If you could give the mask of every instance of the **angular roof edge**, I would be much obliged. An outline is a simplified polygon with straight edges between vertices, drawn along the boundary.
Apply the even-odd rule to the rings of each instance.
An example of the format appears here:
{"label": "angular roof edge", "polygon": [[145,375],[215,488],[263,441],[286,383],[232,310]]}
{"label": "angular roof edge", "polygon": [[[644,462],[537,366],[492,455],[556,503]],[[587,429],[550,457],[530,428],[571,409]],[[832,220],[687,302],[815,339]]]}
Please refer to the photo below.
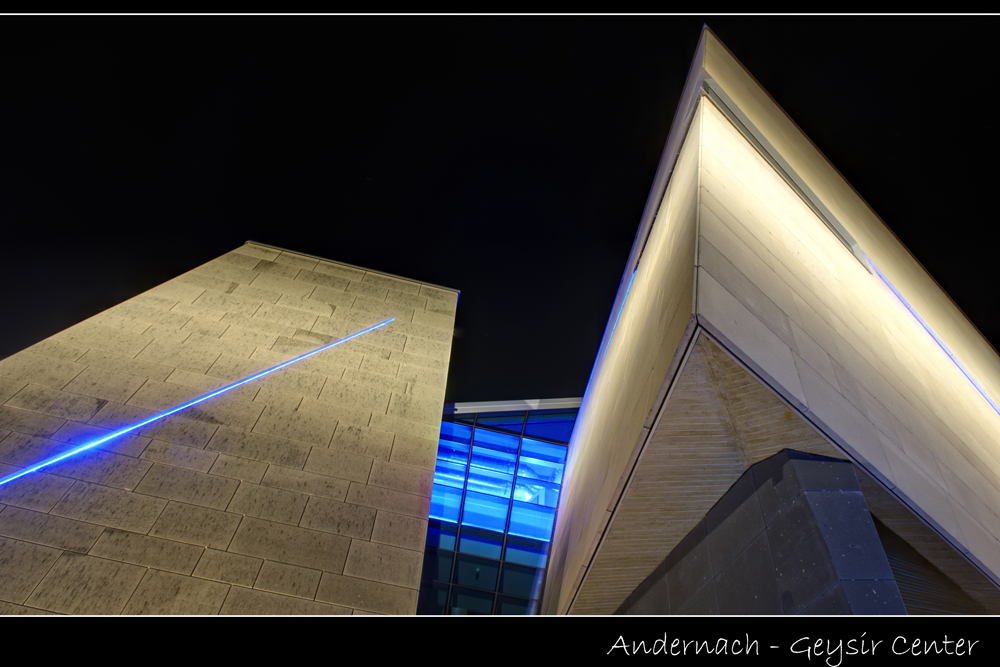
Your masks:
{"label": "angular roof edge", "polygon": [[450,291],[460,294],[461,290],[455,288],[439,285],[425,281],[389,273],[384,271],[376,270],[322,257],[261,242],[251,240],[247,240],[243,245],[254,245],[327,262],[333,264],[344,266],[397,279]]}
{"label": "angular roof edge", "polygon": [[603,357],[661,203],[699,97],[708,96],[870,273],[876,272],[900,298],[979,391],[995,412],[1000,412],[1000,355],[990,342],[820,150],[706,25],[701,35],[638,228],[590,378],[594,377]]}

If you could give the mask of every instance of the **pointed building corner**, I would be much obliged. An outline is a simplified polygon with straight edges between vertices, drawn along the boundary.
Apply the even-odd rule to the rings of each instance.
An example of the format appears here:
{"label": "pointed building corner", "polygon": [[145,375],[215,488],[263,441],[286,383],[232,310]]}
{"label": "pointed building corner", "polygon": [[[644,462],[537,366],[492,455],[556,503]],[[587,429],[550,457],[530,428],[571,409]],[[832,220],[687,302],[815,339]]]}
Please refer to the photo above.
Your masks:
{"label": "pointed building corner", "polygon": [[[751,466],[783,449],[810,451],[852,462],[871,512],[882,526],[920,524],[911,549],[982,606],[970,608],[997,610],[996,588],[1000,575],[1000,439],[1000,357],[832,165],[706,26],[702,34],[584,402],[570,451],[569,473],[554,544],[544,609],[548,613],[614,613],[657,569]],[[912,587],[900,584],[907,610],[928,608]]]}

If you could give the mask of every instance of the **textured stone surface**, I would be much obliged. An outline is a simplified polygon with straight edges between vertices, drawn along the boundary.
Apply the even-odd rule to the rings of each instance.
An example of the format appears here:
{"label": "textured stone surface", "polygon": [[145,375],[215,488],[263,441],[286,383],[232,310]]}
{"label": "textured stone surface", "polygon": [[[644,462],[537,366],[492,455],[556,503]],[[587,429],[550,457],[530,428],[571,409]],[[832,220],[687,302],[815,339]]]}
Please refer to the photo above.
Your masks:
{"label": "textured stone surface", "polygon": [[70,552],[63,552],[59,559],[26,600],[25,605],[56,612],[75,614],[108,614],[121,613],[129,599],[143,577],[149,570],[143,567]]}
{"label": "textured stone surface", "polygon": [[230,585],[149,569],[122,612],[128,614],[153,614],[158,615],[181,614],[214,614],[218,613],[229,591]]}
{"label": "textured stone surface", "polygon": [[[616,614],[717,614],[740,615],[817,614],[906,614],[905,607],[851,463],[784,449],[749,468],[659,566],[629,595]],[[765,523],[761,506],[776,508]]]}
{"label": "textured stone surface", "polygon": [[339,575],[325,572],[316,595],[317,600],[384,614],[411,614],[416,607],[418,590],[390,585],[359,578]]}
{"label": "textured stone surface", "polygon": [[213,549],[206,549],[194,571],[194,576],[252,588],[264,559],[255,558]]}
{"label": "textured stone surface", "polygon": [[102,528],[96,525],[53,516],[43,513],[6,506],[0,514],[0,535],[60,549],[85,553],[91,548],[103,532]]}
{"label": "textured stone surface", "polygon": [[0,600],[19,604],[24,602],[58,559],[61,552],[56,548],[45,547],[14,539],[0,538],[0,566],[3,570],[4,576],[0,582]]}
{"label": "textured stone surface", "polygon": [[[680,310],[715,337],[792,408],[962,554],[966,552],[1000,583],[1000,464],[993,454],[1000,445],[1000,418],[966,376],[975,380],[987,397],[999,394],[1000,360],[991,346],[841,175],[707,29],[698,50],[632,256],[640,257],[614,336],[595,367],[568,468],[574,471],[562,493],[560,519],[553,542],[554,567],[547,575],[546,611],[595,610],[580,603],[588,586],[607,586],[608,579],[592,571],[593,555],[606,548],[605,509],[621,517],[618,491],[630,481],[632,456],[648,445],[641,431],[658,418],[657,388],[672,386],[671,355],[685,353],[686,341],[671,327],[670,293],[686,296]],[[702,92],[704,75],[743,121],[736,124]],[[935,334],[928,334],[901,299],[906,301]],[[843,243],[830,227],[837,225],[847,232]],[[761,148],[784,166],[773,169]]]}
{"label": "textured stone surface", "polygon": [[[388,318],[398,319],[391,325],[108,441],[79,456],[0,487],[0,613],[177,614],[325,614],[414,613],[437,439],[457,293],[250,243],[0,362],[0,476],[108,435]],[[351,576],[342,574],[350,557]]]}
{"label": "textured stone surface", "polygon": [[319,603],[285,595],[237,587],[233,587],[226,599],[225,603],[219,613],[237,615],[349,615],[352,611],[350,607]]}

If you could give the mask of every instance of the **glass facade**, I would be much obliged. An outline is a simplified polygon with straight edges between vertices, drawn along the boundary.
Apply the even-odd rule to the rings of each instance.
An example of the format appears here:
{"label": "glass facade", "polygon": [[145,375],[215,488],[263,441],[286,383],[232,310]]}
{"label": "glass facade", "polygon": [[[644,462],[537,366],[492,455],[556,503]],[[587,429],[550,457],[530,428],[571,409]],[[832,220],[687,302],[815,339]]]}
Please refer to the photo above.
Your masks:
{"label": "glass facade", "polygon": [[537,612],[566,460],[568,444],[579,408],[446,415],[442,421],[417,614],[532,614]]}

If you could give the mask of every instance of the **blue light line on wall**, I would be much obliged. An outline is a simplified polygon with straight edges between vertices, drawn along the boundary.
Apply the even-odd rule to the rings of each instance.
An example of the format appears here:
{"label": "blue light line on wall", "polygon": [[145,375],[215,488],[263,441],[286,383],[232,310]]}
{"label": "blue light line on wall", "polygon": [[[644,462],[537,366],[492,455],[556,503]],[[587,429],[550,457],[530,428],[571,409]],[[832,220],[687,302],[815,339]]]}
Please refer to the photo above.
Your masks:
{"label": "blue light line on wall", "polygon": [[601,353],[601,359],[603,362],[603,357],[611,343],[613,337],[621,314],[624,309],[630,290],[636,274],[638,266],[636,266],[631,276],[620,306],[615,318],[610,335],[608,337],[607,343],[604,349]]}
{"label": "blue light line on wall", "polygon": [[165,412],[159,414],[133,425],[117,431],[94,441],[40,462],[30,467],[0,479],[0,486],[43,468],[63,460],[108,441],[159,420],[177,413],[189,407],[224,393],[232,389],[257,379],[340,344],[391,323],[396,318],[391,318],[384,321],[306,353],[273,367],[257,373]]}
{"label": "blue light line on wall", "polygon": [[963,374],[994,411],[1000,414],[1000,408],[971,375],[933,330],[907,301],[865,253],[866,260],[885,285],[889,288],[901,303],[932,338],[953,363]]}

